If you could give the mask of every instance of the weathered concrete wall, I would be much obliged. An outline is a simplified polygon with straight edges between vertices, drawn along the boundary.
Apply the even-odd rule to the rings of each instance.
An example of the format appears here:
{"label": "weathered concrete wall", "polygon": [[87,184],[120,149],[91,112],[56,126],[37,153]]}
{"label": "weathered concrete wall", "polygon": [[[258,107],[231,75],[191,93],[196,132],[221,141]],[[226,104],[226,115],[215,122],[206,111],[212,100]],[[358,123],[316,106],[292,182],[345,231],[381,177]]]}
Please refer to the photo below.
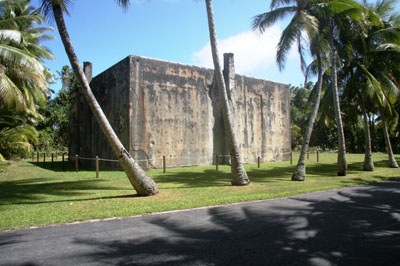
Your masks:
{"label": "weathered concrete wall", "polygon": [[[124,59],[104,72],[92,79],[90,83],[93,93],[114,130],[126,148],[129,144],[129,100],[129,66],[130,62],[128,59]],[[78,124],[74,126],[76,134],[70,137],[69,144],[69,155],[72,159],[77,153],[80,157],[93,158],[97,155],[101,158],[111,159],[115,160],[117,159],[91,111],[84,96],[81,93],[77,98],[79,102],[78,106],[73,108],[77,108],[77,114],[72,116]],[[109,168],[119,168],[119,163],[102,162],[102,166]],[[94,165],[93,161],[81,160],[82,164],[87,165]],[[85,68],[85,72],[90,71],[91,65]],[[71,105],[76,106],[76,104]]]}
{"label": "weathered concrete wall", "polygon": [[[162,156],[167,156],[167,165],[172,166],[200,165],[211,164],[215,161],[215,154],[228,155],[218,93],[214,80],[214,70],[135,56],[129,56],[92,80],[91,87],[111,124],[125,146],[143,168],[162,167]],[[238,75],[234,74],[233,55],[229,53],[225,58],[225,68],[224,73],[235,118],[235,130],[243,157],[245,162],[256,162],[258,156],[262,157],[263,161],[282,160],[287,159],[290,148],[290,102],[288,85]],[[70,130],[79,132],[78,138],[72,134],[71,139],[70,151],[78,151],[81,157],[93,157],[98,155],[102,158],[116,159],[88,109],[83,105],[79,105],[76,109],[82,119],[74,122],[84,123],[79,130]],[[74,143],[80,144],[78,149]],[[220,162],[226,157],[221,157]]]}
{"label": "weathered concrete wall", "polygon": [[149,167],[153,166],[160,167],[162,156],[168,156],[168,165],[186,165],[209,164],[213,154],[212,135],[213,118],[209,93],[212,76],[212,72],[207,69],[137,57],[130,56],[131,63],[130,94],[131,110],[131,144],[129,148],[130,153],[138,160],[150,160],[141,163]]}

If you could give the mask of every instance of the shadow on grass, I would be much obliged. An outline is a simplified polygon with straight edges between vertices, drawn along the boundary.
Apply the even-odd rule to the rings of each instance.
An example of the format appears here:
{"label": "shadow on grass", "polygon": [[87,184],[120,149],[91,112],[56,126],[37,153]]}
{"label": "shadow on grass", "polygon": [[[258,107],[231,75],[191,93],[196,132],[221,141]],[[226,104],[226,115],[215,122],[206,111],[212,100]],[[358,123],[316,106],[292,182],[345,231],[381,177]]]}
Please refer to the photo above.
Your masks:
{"label": "shadow on grass", "polygon": [[[398,212],[400,208],[398,197],[400,190],[400,181],[374,184],[351,190],[333,192],[327,197],[307,195],[293,197],[280,203],[279,201],[267,201],[262,203],[237,205],[198,210],[190,213],[166,214],[126,220],[123,230],[120,221],[114,222],[123,233],[110,238],[90,235],[76,235],[74,243],[80,248],[85,247],[78,257],[86,263],[91,262],[101,265],[272,265],[397,265],[400,258],[399,236],[400,226]],[[131,233],[132,229],[137,227],[142,226],[141,234]]]}
{"label": "shadow on grass", "polygon": [[[0,182],[0,205],[27,204],[36,204],[56,202],[63,202],[89,200],[111,198],[115,198],[114,196],[94,197],[90,197],[91,193],[90,191],[109,190],[121,190],[121,188],[109,187],[101,185],[102,180],[90,180],[68,181],[62,181],[54,182],[54,179],[48,178],[33,178],[28,179]],[[127,195],[125,196],[115,196],[118,197],[132,197],[135,195]],[[50,195],[53,199],[46,200]],[[76,199],[72,198],[80,196],[82,198]],[[59,197],[63,199],[56,199]]]}
{"label": "shadow on grass", "polygon": [[[208,169],[201,171],[196,170],[192,171],[182,171],[182,169],[177,170],[170,170],[163,174],[158,174],[153,176],[154,180],[157,184],[178,184],[182,186],[176,187],[170,187],[173,188],[196,188],[201,187],[224,186],[230,186],[230,173]],[[165,188],[171,188],[169,187],[162,187]]]}
{"label": "shadow on grass", "polygon": [[[42,200],[44,196],[77,197],[81,196],[83,197],[88,196],[89,198],[76,200],[85,200],[105,198],[115,198],[113,197],[94,197],[90,198],[91,190],[120,190],[121,188],[101,186],[100,180],[60,181],[50,180],[43,179],[29,179],[12,181],[0,182],[0,205],[19,204],[30,204],[61,201],[71,201],[71,199],[60,200],[56,199],[47,201]],[[153,174],[154,181],[163,189],[196,188],[222,186],[231,186],[231,178],[230,171],[228,166],[221,166],[221,170],[194,168],[186,169],[168,169],[167,174]],[[248,167],[247,172],[251,181],[257,183],[284,182],[291,182],[291,176],[296,166],[294,165],[271,167],[263,164],[264,168]],[[336,177],[337,167],[335,163],[312,163],[307,166],[307,174],[319,177],[333,178]],[[31,162],[31,164],[45,169],[56,171],[63,171],[62,162],[54,162],[53,166],[50,162],[45,164],[41,163]],[[355,162],[348,165],[348,173],[360,173],[362,168],[362,162]],[[349,181],[344,178],[342,182],[350,184],[365,184],[371,182],[360,178]],[[75,166],[71,163],[64,163],[64,170],[68,172],[75,172]],[[375,161],[376,167],[387,167],[389,160]],[[372,177],[382,180],[387,179],[387,177],[372,173]]]}
{"label": "shadow on grass", "polygon": [[[157,184],[180,184],[179,188],[192,188],[218,186],[230,186],[231,178],[230,171],[228,166],[224,166],[223,170],[218,171],[211,169],[202,170],[194,168],[190,171],[184,171],[185,168],[181,169],[170,169],[164,174],[153,174],[153,178]],[[296,166],[292,165],[272,167],[267,164],[258,169],[254,166],[247,167],[247,173],[251,182],[264,183],[288,181],[291,181],[291,176],[294,171]],[[319,177],[333,178],[337,177],[337,167],[336,163],[313,163],[308,165],[307,166],[307,175],[311,175]],[[348,164],[348,174],[362,173],[363,162],[354,162]],[[383,160],[375,162],[376,167],[387,167],[388,163],[388,160]],[[382,180],[388,179],[386,177],[372,174],[372,177]],[[368,181],[362,180],[352,179],[358,184],[368,183]],[[166,189],[170,187],[162,187]]]}
{"label": "shadow on grass", "polygon": [[[76,166],[74,161],[58,161],[50,162],[52,161],[48,161],[44,162],[28,162],[31,164],[35,166],[40,168],[57,172],[76,172]],[[119,162],[102,162],[102,160],[99,164],[99,171],[123,171],[123,169],[119,167]],[[79,163],[78,166],[78,170],[81,171],[91,171],[95,172],[96,170],[94,161],[92,161],[92,165],[85,164]],[[105,165],[106,163],[111,164],[111,163],[115,166],[111,168],[110,168]]]}

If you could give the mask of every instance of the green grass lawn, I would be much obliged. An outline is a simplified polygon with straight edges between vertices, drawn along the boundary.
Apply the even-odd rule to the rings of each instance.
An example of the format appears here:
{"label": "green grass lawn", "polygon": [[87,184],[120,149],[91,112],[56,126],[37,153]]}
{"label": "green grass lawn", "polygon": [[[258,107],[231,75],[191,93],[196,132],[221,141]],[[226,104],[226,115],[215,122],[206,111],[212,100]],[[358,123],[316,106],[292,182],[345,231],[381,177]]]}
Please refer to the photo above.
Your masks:
{"label": "green grass lawn", "polygon": [[168,169],[166,175],[160,170],[153,170],[148,172],[158,185],[160,190],[160,194],[152,197],[137,197],[124,173],[119,171],[100,171],[100,178],[96,180],[94,171],[82,171],[76,173],[72,164],[62,171],[61,162],[56,162],[53,169],[48,162],[44,167],[42,163],[22,162],[11,162],[0,175],[0,230],[15,229],[86,220],[111,217],[121,217],[165,211],[264,199],[276,198],[308,192],[336,188],[350,185],[363,184],[387,179],[400,177],[400,169],[388,168],[387,154],[375,153],[374,158],[376,168],[374,172],[362,172],[363,154],[348,154],[349,171],[347,177],[336,177],[336,154],[320,154],[320,162],[316,164],[316,154],[311,154],[308,162],[306,182],[291,182],[290,178],[295,166],[285,162],[281,162],[262,164],[259,170],[256,164],[245,166],[252,184],[244,187],[234,187],[230,185],[230,167],[220,165],[218,173],[214,166]]}

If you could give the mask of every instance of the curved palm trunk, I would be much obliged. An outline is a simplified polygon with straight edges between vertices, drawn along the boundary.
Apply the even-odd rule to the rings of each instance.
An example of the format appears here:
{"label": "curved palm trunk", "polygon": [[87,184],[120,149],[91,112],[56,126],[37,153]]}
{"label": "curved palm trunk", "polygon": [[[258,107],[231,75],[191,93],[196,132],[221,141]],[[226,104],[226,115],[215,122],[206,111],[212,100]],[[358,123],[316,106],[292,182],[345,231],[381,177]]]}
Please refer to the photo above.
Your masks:
{"label": "curved palm trunk", "polygon": [[230,153],[231,161],[232,185],[248,185],[250,182],[242,163],[240,154],[238,146],[236,140],[236,136],[233,127],[233,122],[232,115],[230,110],[228,97],[221,67],[219,57],[217,46],[217,40],[214,19],[212,4],[212,0],[206,0],[206,4],[209,28],[211,50],[214,64],[215,72],[219,93],[220,100],[222,104],[222,110],[225,130],[226,130],[228,145]]}
{"label": "curved palm trunk", "polygon": [[365,105],[364,100],[361,94],[359,92],[359,96],[363,113],[363,122],[365,134],[365,154],[363,168],[364,171],[373,171],[374,169],[374,165],[372,157],[372,151],[371,140],[370,129],[368,121],[368,118]]}
{"label": "curved palm trunk", "polygon": [[318,72],[317,89],[316,93],[315,100],[312,112],[308,121],[306,130],[304,134],[304,138],[302,147],[298,162],[295,170],[292,176],[292,181],[304,181],[306,176],[306,156],[313,128],[318,112],[320,103],[320,99],[322,87],[322,70],[320,60],[320,56],[317,57],[318,63]]}
{"label": "curved palm trunk", "polygon": [[146,196],[158,194],[158,188],[154,182],[140,167],[124,147],[115,133],[93,94],[75,53],[65,24],[61,7],[53,0],[52,3],[54,17],[65,49],[75,74],[77,77],[82,87],[82,91],[99,125],[106,137],[116,155],[119,159],[120,163],[127,175],[131,183],[138,195]]}
{"label": "curved palm trunk", "polygon": [[332,89],[334,106],[335,114],[335,118],[337,126],[338,136],[338,176],[347,176],[347,167],[346,152],[344,132],[343,127],[341,115],[340,104],[338,92],[337,77],[337,67],[336,54],[336,50],[334,46],[332,36],[329,41],[331,51],[330,55],[331,65],[331,75]]}
{"label": "curved palm trunk", "polygon": [[383,112],[381,112],[381,116],[382,118],[384,135],[385,139],[386,147],[388,155],[389,161],[389,166],[392,168],[399,168],[399,166],[394,156],[392,148],[388,131],[386,123],[385,115],[384,117]]}

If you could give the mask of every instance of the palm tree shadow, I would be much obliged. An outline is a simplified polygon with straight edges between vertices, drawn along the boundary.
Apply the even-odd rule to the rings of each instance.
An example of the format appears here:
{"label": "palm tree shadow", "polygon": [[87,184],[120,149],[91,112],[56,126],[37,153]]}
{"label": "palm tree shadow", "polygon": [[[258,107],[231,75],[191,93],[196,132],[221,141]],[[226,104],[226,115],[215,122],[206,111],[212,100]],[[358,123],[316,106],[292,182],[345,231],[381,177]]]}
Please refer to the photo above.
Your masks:
{"label": "palm tree shadow", "polygon": [[[29,204],[37,204],[55,202],[64,202],[88,200],[121,197],[123,196],[97,197],[91,197],[91,191],[98,190],[119,190],[123,188],[105,186],[102,184],[103,180],[90,180],[64,181],[54,182],[54,179],[38,178],[32,178],[28,179],[18,180],[0,182],[0,205]],[[50,196],[59,196],[65,198],[61,200],[45,200],[46,196]],[[131,197],[134,195],[126,195],[123,197]]]}
{"label": "palm tree shadow", "polygon": [[245,204],[198,210],[192,213],[163,214],[125,221],[126,229],[144,226],[148,229],[137,235],[126,233],[122,239],[106,239],[77,237],[74,242],[92,250],[82,255],[86,260],[102,264],[129,265],[298,265],[397,265],[400,258],[399,236],[400,226],[400,203],[397,198],[400,191],[400,181],[397,180],[358,188],[350,194],[347,190],[331,191],[332,198],[320,198],[316,193],[289,198],[282,204],[280,200],[268,201],[257,204]]}
{"label": "palm tree shadow", "polygon": [[[54,162],[48,161],[42,162],[28,162],[35,166],[43,169],[50,170],[56,172],[76,172],[76,165],[74,161],[52,161]],[[118,162],[108,162],[100,161],[99,166],[99,171],[123,171]],[[86,162],[84,163],[78,162],[78,171],[96,171],[95,161],[91,160],[90,162]]]}
{"label": "palm tree shadow", "polygon": [[[229,173],[209,169],[204,170],[195,172],[191,171],[180,171],[182,170],[176,172],[172,171],[166,173],[153,176],[154,179],[157,184],[168,184],[175,183],[180,184],[179,188],[197,188],[201,187],[224,186],[230,186],[230,181],[231,177]],[[167,188],[166,186],[162,188]]]}

